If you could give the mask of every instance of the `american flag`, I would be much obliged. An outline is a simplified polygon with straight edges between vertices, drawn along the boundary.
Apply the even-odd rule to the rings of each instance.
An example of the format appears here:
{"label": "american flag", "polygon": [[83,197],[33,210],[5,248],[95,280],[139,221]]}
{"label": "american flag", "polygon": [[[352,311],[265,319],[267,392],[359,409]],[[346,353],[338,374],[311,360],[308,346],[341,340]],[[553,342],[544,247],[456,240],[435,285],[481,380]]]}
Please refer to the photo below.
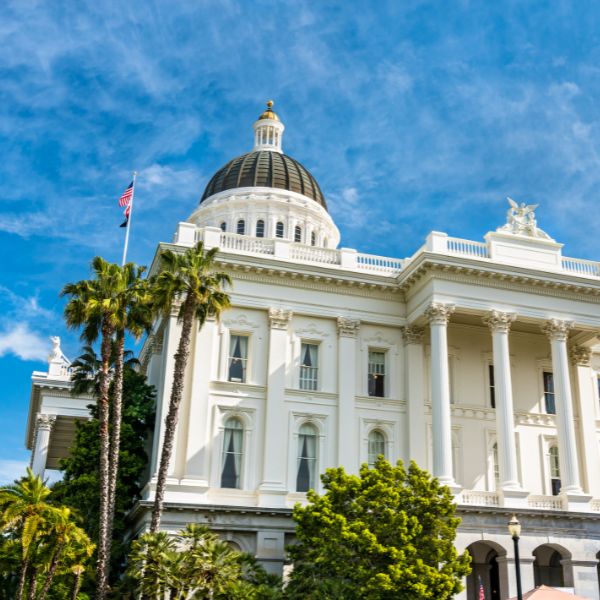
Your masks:
{"label": "american flag", "polygon": [[133,192],[133,181],[132,181],[123,193],[119,199],[119,206],[122,207],[128,206],[131,200]]}
{"label": "american flag", "polygon": [[479,593],[478,600],[485,600],[485,593],[483,584],[481,576],[479,576]]}

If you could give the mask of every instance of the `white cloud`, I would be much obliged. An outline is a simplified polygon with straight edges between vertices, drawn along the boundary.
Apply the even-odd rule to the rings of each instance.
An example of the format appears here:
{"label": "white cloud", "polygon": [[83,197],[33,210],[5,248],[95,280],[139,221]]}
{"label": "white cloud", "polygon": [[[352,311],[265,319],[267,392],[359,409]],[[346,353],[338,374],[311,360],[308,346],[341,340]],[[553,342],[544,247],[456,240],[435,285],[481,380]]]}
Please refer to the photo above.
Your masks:
{"label": "white cloud", "polygon": [[41,361],[46,360],[49,350],[50,345],[47,339],[30,330],[29,325],[23,322],[18,322],[10,326],[0,333],[0,357],[11,353],[24,360],[32,360]]}
{"label": "white cloud", "polygon": [[29,466],[28,462],[24,461],[5,459],[0,459],[0,485],[12,484],[14,480],[19,478],[25,474],[27,466]]}

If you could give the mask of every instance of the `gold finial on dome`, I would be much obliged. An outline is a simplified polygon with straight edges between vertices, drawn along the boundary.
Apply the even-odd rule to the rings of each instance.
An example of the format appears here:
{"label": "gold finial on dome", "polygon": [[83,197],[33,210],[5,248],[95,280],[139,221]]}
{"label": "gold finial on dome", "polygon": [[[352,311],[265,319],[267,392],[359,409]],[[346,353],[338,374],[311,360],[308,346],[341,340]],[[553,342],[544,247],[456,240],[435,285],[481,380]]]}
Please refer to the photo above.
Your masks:
{"label": "gold finial on dome", "polygon": [[274,102],[273,100],[268,100],[266,104],[267,105],[267,109],[259,116],[259,120],[266,119],[270,119],[274,120],[279,121],[279,117],[278,116],[272,109]]}

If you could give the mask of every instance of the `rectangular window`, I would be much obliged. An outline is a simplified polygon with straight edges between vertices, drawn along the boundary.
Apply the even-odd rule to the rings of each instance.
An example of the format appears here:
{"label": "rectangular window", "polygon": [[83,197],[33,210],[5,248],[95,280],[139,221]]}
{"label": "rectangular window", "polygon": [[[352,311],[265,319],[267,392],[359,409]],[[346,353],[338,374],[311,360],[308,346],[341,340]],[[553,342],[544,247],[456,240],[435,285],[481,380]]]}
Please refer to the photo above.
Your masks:
{"label": "rectangular window", "polygon": [[228,380],[234,382],[246,382],[246,373],[248,353],[248,336],[242,335],[230,335],[229,356]]}
{"label": "rectangular window", "polygon": [[553,373],[549,372],[543,372],[544,399],[545,403],[545,410],[547,414],[556,414],[554,388]]}
{"label": "rectangular window", "polygon": [[303,342],[301,345],[301,357],[299,387],[301,390],[316,391],[318,383],[318,345],[316,344]]}
{"label": "rectangular window", "polygon": [[369,350],[368,357],[368,395],[374,397],[385,397],[385,352],[381,351],[375,351]]}
{"label": "rectangular window", "polygon": [[490,404],[491,408],[496,408],[495,403],[495,387],[494,368],[493,364],[489,364],[489,386],[490,400]]}

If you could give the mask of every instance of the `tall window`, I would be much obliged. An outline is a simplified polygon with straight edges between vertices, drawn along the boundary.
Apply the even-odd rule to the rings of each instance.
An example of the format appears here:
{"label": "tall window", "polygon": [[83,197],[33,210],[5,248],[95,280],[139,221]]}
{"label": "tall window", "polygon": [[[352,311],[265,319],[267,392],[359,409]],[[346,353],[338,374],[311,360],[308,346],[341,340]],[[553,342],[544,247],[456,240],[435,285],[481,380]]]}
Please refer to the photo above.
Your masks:
{"label": "tall window", "polygon": [[494,368],[493,364],[488,365],[489,379],[489,384],[490,404],[491,408],[496,408],[495,397],[495,385]]}
{"label": "tall window", "polygon": [[550,474],[552,495],[557,495],[560,493],[561,483],[560,474],[559,451],[558,446],[551,446],[549,450]]}
{"label": "tall window", "polygon": [[555,401],[554,384],[553,377],[553,373],[549,372],[543,372],[544,397],[545,403],[545,410],[547,414],[556,414]]}
{"label": "tall window", "polygon": [[257,221],[256,226],[256,237],[260,238],[264,237],[265,231],[265,223],[263,219]]}
{"label": "tall window", "polygon": [[229,418],[225,425],[223,442],[222,459],[221,488],[240,488],[240,479],[243,451],[243,424],[236,418]]}
{"label": "tall window", "polygon": [[318,380],[318,345],[310,343],[301,343],[301,358],[300,371],[299,388],[302,390],[308,390],[313,391],[317,390]]}
{"label": "tall window", "polygon": [[226,232],[227,228],[226,222],[221,222],[220,227],[220,228],[222,232]]}
{"label": "tall window", "polygon": [[236,230],[237,234],[244,235],[245,233],[245,222],[243,219],[239,219],[237,223],[237,226]]}
{"label": "tall window", "polygon": [[295,226],[294,233],[294,241],[297,242],[301,242],[302,240],[302,230],[300,226]]}
{"label": "tall window", "polygon": [[298,457],[297,472],[296,491],[301,492],[305,492],[310,489],[314,489],[315,484],[317,445],[317,432],[314,426],[310,424],[303,424],[300,429],[298,439]]}
{"label": "tall window", "polygon": [[368,395],[374,397],[384,397],[385,393],[385,352],[369,350],[368,357]]}
{"label": "tall window", "polygon": [[276,223],[276,237],[279,238],[283,238],[284,236],[284,226],[283,222],[280,221]]}
{"label": "tall window", "polygon": [[369,467],[373,467],[379,455],[386,456],[385,447],[385,436],[380,430],[373,430],[369,433],[368,440],[368,463]]}
{"label": "tall window", "polygon": [[316,235],[314,231],[312,232],[311,233],[311,245],[314,246],[316,245]]}
{"label": "tall window", "polygon": [[495,488],[497,491],[500,487],[500,472],[499,463],[498,444],[494,442],[493,449],[493,468],[494,474]]}
{"label": "tall window", "polygon": [[248,350],[248,336],[240,335],[230,335],[229,358],[229,365],[228,380],[234,382],[246,382],[246,373]]}

